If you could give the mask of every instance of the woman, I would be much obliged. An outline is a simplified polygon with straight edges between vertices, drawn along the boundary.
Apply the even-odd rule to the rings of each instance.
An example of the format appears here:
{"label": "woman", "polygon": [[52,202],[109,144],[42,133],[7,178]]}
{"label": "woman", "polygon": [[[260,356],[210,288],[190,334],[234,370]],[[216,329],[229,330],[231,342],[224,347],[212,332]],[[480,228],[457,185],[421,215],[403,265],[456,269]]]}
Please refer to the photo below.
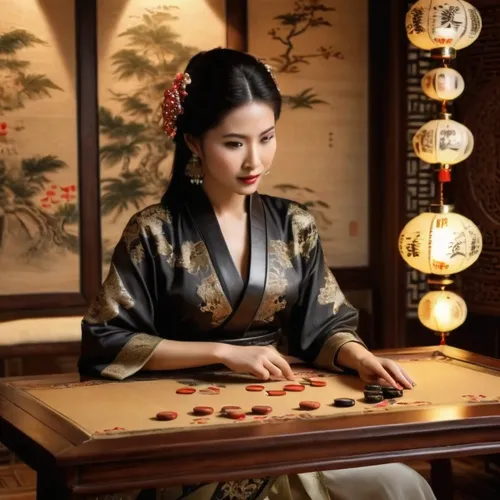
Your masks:
{"label": "woman", "polygon": [[[256,193],[263,176],[269,173],[276,150],[276,125],[281,109],[281,96],[272,74],[264,64],[247,54],[227,49],[216,49],[196,55],[165,93],[163,112],[165,132],[174,139],[176,147],[171,181],[161,203],[142,210],[131,218],[114,253],[108,276],[84,320],[80,372],[122,380],[142,370],[170,370],[222,364],[235,372],[252,374],[263,380],[273,377],[294,378],[289,364],[296,358],[330,370],[355,370],[363,380],[410,389],[414,382],[395,362],[372,356],[356,333],[358,313],[346,300],[325,261],[314,219],[301,204]],[[403,465],[388,465],[356,469],[282,477],[275,481],[267,478],[234,482],[165,489],[161,498],[195,500],[268,499],[272,500],[333,499],[396,499],[415,500],[435,498],[428,485],[419,475]]]}

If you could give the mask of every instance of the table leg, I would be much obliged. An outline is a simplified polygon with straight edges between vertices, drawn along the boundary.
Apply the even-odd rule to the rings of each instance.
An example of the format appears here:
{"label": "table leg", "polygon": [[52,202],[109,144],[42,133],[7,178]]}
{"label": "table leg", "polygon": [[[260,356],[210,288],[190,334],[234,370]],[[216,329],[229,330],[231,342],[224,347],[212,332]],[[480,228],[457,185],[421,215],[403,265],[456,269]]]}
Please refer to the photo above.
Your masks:
{"label": "table leg", "polygon": [[37,476],[37,481],[36,500],[73,500],[74,497],[63,481],[48,474],[38,473]]}
{"label": "table leg", "polygon": [[431,460],[431,486],[435,495],[438,500],[453,500],[454,495],[453,480],[453,475],[451,459],[438,459],[434,460]]}

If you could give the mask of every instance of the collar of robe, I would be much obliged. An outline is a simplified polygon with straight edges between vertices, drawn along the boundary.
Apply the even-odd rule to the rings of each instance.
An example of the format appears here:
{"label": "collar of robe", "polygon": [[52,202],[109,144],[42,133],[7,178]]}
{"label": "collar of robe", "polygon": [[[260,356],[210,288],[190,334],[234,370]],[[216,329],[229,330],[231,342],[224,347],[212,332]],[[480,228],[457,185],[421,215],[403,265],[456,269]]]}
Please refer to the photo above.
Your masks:
{"label": "collar of robe", "polygon": [[[237,340],[248,337],[255,337],[256,332],[250,330],[263,298],[267,282],[268,266],[268,232],[265,207],[259,194],[255,193],[247,197],[249,249],[249,269],[247,281],[243,280],[233,260],[226,243],[213,208],[203,189],[195,187],[196,191],[185,202],[188,212],[200,236],[205,243],[212,263],[220,281],[222,288],[232,307],[232,312],[223,324],[212,333],[214,339],[227,341],[231,339]],[[261,334],[269,336],[270,332],[266,331]]]}

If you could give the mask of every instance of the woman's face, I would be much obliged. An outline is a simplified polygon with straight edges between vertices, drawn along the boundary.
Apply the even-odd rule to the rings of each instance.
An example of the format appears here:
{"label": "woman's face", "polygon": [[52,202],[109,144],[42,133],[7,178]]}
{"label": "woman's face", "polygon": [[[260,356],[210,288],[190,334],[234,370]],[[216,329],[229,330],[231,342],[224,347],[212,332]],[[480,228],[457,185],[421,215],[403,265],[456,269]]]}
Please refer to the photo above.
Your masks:
{"label": "woman's face", "polygon": [[200,145],[205,187],[210,188],[224,189],[230,192],[245,195],[251,194],[257,190],[263,176],[270,168],[276,152],[275,121],[273,109],[267,104],[260,102],[253,102],[232,110],[218,126],[210,130],[204,135]]}

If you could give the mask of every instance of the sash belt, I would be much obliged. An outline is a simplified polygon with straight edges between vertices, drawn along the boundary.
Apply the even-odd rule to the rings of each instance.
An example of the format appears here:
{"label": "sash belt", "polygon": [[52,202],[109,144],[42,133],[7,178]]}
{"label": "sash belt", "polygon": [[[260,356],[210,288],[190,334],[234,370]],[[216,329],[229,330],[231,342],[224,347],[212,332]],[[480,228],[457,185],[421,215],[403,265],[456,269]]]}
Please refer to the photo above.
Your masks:
{"label": "sash belt", "polygon": [[235,345],[247,346],[256,345],[261,346],[278,344],[282,333],[281,329],[271,332],[263,331],[265,332],[260,332],[250,331],[244,336],[232,338],[214,339],[208,340],[214,342],[220,342]]}

